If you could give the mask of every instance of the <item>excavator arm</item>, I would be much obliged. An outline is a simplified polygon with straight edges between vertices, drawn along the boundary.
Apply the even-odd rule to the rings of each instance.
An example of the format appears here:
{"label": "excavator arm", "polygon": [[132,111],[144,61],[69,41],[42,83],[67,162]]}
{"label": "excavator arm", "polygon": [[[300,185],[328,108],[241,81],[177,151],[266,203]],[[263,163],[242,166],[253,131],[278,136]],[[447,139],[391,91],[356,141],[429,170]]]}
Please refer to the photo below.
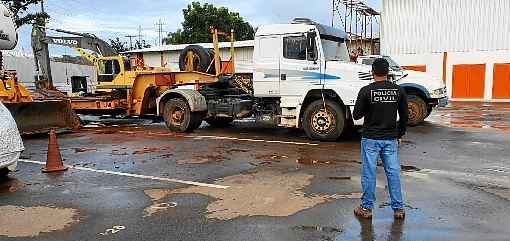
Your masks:
{"label": "excavator arm", "polygon": [[46,27],[35,25],[34,24],[32,32],[32,45],[37,72],[39,73],[39,78],[36,84],[37,87],[41,89],[53,89],[53,83],[50,65],[49,48],[48,49],[49,44],[64,46],[76,49],[80,54],[93,63],[98,62],[96,57],[88,53],[84,49],[92,51],[103,57],[119,55],[115,49],[114,49],[105,41],[92,34],[86,33],[81,33],[59,29],[49,29],[57,32],[74,36],[61,36],[63,37],[49,36],[46,33]]}

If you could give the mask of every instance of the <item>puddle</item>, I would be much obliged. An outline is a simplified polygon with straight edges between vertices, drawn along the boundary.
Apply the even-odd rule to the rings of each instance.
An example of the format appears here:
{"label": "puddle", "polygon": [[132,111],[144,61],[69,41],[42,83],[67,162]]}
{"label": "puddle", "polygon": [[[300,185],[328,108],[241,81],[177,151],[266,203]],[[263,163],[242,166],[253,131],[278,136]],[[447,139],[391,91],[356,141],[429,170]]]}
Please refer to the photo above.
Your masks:
{"label": "puddle", "polygon": [[300,159],[296,160],[296,163],[306,165],[319,165],[324,164],[329,165],[336,164],[336,161],[332,160],[325,160],[307,159]]}
{"label": "puddle", "polygon": [[145,148],[138,150],[136,150],[131,154],[136,155],[141,155],[149,153],[158,152],[162,149],[161,148],[155,147],[143,147]]}
{"label": "puddle", "polygon": [[222,154],[218,153],[211,153],[213,154],[206,155],[196,156],[192,158],[188,159],[182,159],[177,161],[176,163],[180,165],[189,164],[204,164],[212,162],[220,162],[226,160],[224,156]]}
{"label": "puddle", "polygon": [[90,148],[84,147],[80,147],[78,148],[73,148],[75,153],[79,153],[88,152],[97,151],[97,148]]}
{"label": "puddle", "polygon": [[328,178],[328,179],[333,180],[351,180],[352,177],[350,176],[331,176],[329,177]]}
{"label": "puddle", "polygon": [[20,181],[13,179],[1,184],[0,187],[0,193],[12,193],[17,191],[25,187],[26,185],[26,184]]}
{"label": "puddle", "polygon": [[255,158],[259,160],[276,160],[287,159],[288,157],[288,156],[276,154],[276,153],[274,154],[268,154],[260,155],[256,155]]}
{"label": "puddle", "polygon": [[292,229],[299,230],[310,232],[316,232],[333,233],[341,233],[343,230],[339,228],[331,227],[313,226],[297,226]]}
{"label": "puddle", "polygon": [[[379,208],[383,208],[390,207],[390,203],[389,202],[385,202],[381,204],[380,203]],[[407,209],[413,210],[417,210],[420,208],[416,208],[411,206],[407,204],[404,204],[404,207]]]}
{"label": "puddle", "polygon": [[150,132],[146,135],[160,137],[169,137],[182,138],[186,136],[185,134],[169,132]]}
{"label": "puddle", "polygon": [[78,222],[78,212],[76,209],[66,208],[53,208],[41,206],[37,207],[5,206],[0,206],[0,236],[15,237],[34,237],[42,233],[61,230],[73,224]]}
{"label": "puddle", "polygon": [[211,219],[228,220],[243,216],[289,216],[303,210],[311,208],[319,204],[338,199],[345,198],[351,198],[355,199],[359,198],[360,194],[336,194],[328,195],[304,193],[302,190],[312,182],[313,175],[295,172],[289,173],[282,173],[270,170],[263,170],[258,172],[249,174],[242,174],[226,177],[216,182],[214,184],[231,186],[227,189],[218,189],[203,187],[191,187],[173,190],[147,190],[145,193],[153,199],[157,201],[170,194],[201,194],[209,196],[216,199],[207,206],[207,218]]}
{"label": "puddle", "polygon": [[401,171],[406,172],[413,172],[420,171],[421,169],[414,166],[405,165],[401,165]]}

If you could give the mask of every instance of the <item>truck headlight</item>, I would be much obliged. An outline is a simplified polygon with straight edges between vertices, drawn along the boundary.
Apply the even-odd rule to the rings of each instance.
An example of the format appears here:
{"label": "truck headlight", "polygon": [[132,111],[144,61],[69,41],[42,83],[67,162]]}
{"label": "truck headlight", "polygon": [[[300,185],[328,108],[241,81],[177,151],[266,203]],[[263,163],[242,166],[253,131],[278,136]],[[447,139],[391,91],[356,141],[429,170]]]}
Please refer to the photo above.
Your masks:
{"label": "truck headlight", "polygon": [[438,96],[445,95],[447,91],[446,92],[446,87],[442,87],[444,88],[440,88],[432,91],[432,94],[436,96]]}

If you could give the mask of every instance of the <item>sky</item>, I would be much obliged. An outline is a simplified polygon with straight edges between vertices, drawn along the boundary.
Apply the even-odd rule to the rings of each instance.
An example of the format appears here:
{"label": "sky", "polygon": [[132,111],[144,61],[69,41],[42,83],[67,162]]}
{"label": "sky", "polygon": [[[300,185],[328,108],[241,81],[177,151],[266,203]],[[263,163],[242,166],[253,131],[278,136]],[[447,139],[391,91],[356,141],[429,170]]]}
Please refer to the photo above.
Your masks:
{"label": "sky", "polygon": [[[180,28],[183,20],[182,11],[192,1],[178,0],[45,0],[45,9],[51,16],[49,27],[63,29],[72,31],[92,33],[105,40],[119,37],[122,41],[129,42],[125,35],[137,35],[139,26],[141,26],[143,38],[153,46],[158,37],[156,24],[160,19],[164,23],[163,30],[167,32],[172,32]],[[331,24],[332,14],[332,0],[274,0],[270,1],[264,0],[200,0],[199,2],[205,2],[229,8],[229,10],[237,12],[247,21],[255,27],[263,24],[276,23],[286,23],[297,17],[307,17],[325,24]],[[25,26],[19,29],[20,39],[16,50],[31,54],[30,39],[31,26]],[[56,56],[64,54],[76,55],[74,50],[60,47],[51,47],[50,51],[52,56]],[[380,0],[365,0],[364,2],[376,10],[380,10]],[[336,26],[342,25],[338,16],[334,19]],[[39,6],[33,8],[29,11],[39,11]],[[50,32],[48,33],[57,36],[62,35]]]}

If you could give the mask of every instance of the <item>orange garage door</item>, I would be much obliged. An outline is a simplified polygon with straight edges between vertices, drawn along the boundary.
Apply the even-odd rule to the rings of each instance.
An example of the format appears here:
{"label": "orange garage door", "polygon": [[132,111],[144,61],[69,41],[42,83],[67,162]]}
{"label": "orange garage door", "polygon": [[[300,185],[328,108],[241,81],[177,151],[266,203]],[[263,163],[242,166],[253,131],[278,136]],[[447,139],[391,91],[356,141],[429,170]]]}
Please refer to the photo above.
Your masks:
{"label": "orange garage door", "polygon": [[492,94],[493,92],[493,98],[496,99],[510,99],[510,64],[495,64],[494,67],[493,89]]}
{"label": "orange garage door", "polygon": [[484,97],[485,68],[486,68],[485,64],[467,64],[463,65],[453,65],[453,79],[452,98],[465,98],[480,99]]}

